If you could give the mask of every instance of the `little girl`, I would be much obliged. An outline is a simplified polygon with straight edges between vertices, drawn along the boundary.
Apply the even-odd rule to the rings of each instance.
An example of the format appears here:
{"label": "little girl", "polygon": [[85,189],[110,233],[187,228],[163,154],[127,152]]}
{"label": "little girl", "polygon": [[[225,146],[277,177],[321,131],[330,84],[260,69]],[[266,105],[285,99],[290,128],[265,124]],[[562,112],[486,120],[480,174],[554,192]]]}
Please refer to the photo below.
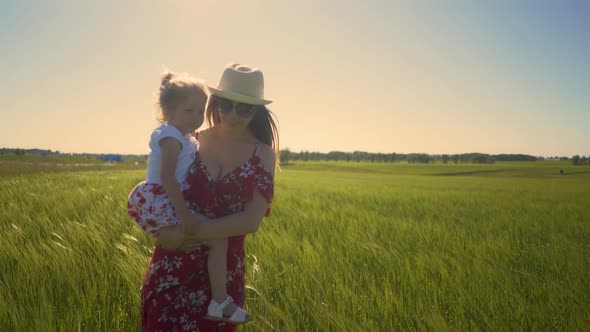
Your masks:
{"label": "little girl", "polygon": [[[162,77],[158,97],[159,109],[158,120],[163,124],[153,131],[149,144],[151,150],[148,161],[147,178],[136,186],[131,192],[128,198],[127,212],[145,231],[157,238],[159,228],[174,225],[181,224],[184,232],[188,236],[195,236],[198,229],[197,215],[193,214],[184,199],[190,187],[186,180],[189,168],[195,160],[198,144],[192,134],[202,125],[207,99],[207,87],[193,78],[168,72]],[[233,323],[246,323],[250,316],[239,306],[230,318],[223,315],[223,308],[232,300],[226,293],[227,239],[206,241],[209,249],[207,266],[210,277],[212,299],[208,309],[206,319],[221,320]]]}

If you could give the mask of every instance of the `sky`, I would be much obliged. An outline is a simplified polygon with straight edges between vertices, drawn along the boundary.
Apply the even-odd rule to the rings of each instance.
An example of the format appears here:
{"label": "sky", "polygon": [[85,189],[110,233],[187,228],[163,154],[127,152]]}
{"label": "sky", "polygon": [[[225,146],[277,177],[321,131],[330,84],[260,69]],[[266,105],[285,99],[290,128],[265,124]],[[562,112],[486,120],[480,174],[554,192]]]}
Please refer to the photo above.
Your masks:
{"label": "sky", "polygon": [[147,154],[150,133],[158,124],[155,119],[155,96],[163,69],[186,72],[214,86],[226,65],[237,61],[263,70],[265,80],[265,95],[279,122],[280,147],[297,151],[361,151],[391,153],[521,153],[539,156],[590,155],[590,1],[501,0],[489,1],[300,0],[296,1],[268,0],[234,1],[211,0],[123,1],[0,1],[0,136],[0,147],[49,149],[64,152]]}

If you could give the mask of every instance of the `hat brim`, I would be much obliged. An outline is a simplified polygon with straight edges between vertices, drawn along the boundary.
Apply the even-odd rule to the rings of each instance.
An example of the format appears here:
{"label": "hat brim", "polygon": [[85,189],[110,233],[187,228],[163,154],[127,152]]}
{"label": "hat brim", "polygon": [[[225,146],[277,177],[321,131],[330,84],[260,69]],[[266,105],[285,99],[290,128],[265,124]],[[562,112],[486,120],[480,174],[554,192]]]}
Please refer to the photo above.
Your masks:
{"label": "hat brim", "polygon": [[229,91],[220,90],[216,88],[209,86],[209,89],[212,95],[214,95],[234,101],[254,105],[266,105],[272,103],[272,101],[263,99],[255,98],[237,93]]}

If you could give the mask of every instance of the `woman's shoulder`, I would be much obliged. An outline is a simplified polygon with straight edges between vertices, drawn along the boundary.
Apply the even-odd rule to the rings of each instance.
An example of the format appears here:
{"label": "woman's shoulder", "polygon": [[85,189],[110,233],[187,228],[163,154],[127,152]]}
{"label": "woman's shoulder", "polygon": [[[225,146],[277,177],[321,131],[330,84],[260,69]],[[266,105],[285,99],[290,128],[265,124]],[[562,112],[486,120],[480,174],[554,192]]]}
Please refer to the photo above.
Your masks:
{"label": "woman's shoulder", "polygon": [[273,172],[276,165],[276,155],[274,149],[269,145],[261,142],[257,144],[256,154],[260,159],[261,165],[266,169]]}
{"label": "woman's shoulder", "polygon": [[258,142],[256,143],[257,147],[257,156],[258,154],[261,158],[265,157],[268,158],[274,158],[275,154],[273,148],[269,145],[262,142]]}

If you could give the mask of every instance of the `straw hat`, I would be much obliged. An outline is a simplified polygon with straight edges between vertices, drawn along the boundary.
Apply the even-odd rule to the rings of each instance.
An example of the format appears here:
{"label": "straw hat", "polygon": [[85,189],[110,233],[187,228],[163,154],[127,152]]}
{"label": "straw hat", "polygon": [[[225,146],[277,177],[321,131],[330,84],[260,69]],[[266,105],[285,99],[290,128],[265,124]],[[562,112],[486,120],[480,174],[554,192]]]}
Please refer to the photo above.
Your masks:
{"label": "straw hat", "polygon": [[236,64],[231,64],[226,67],[219,80],[217,87],[209,87],[211,94],[238,102],[255,105],[264,105],[269,104],[273,101],[264,99],[264,81],[262,72],[257,68],[252,68],[246,65]]}

